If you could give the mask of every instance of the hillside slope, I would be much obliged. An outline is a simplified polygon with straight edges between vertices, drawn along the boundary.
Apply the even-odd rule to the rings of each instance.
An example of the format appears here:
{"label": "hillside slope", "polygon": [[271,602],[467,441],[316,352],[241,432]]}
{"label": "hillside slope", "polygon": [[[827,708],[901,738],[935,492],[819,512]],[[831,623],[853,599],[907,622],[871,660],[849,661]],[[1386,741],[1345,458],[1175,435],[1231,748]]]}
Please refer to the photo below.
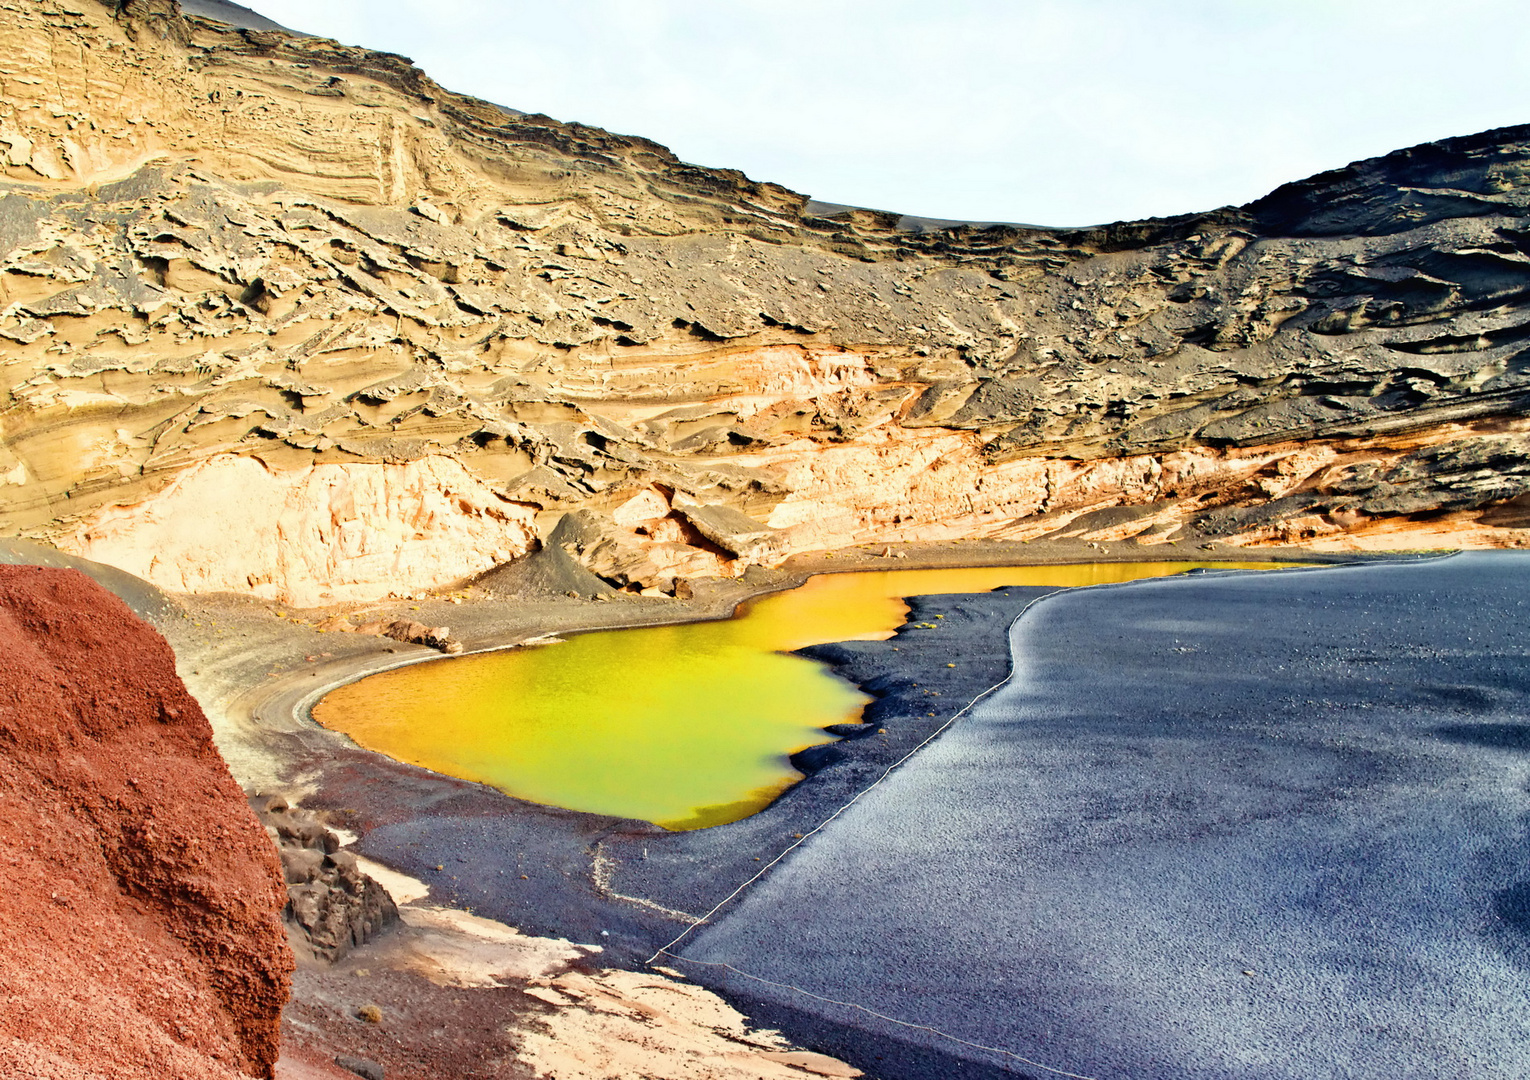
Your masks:
{"label": "hillside slope", "polygon": [[850,543],[1078,533],[1094,539],[1272,541],[1347,546],[1515,545],[1523,542],[1530,471],[1525,341],[1530,340],[1530,128],[1514,128],[1413,148],[1290,185],[1242,209],[1080,230],[1007,227],[901,230],[899,216],[851,209],[820,218],[804,196],[727,171],[689,167],[658,145],[450,94],[401,58],[278,31],[236,28],[182,12],[172,0],[5,0],[0,40],[17,62],[0,89],[0,325],[8,396],[0,410],[0,532],[43,539],[181,591],[236,589],[299,605],[363,599],[453,583],[534,550],[566,510],[583,509],[586,540],[569,549],[616,583],[649,588]]}
{"label": "hillside slope", "polygon": [[177,677],[171,648],[118,599],[76,571],[0,565],[0,847],[7,861],[0,916],[0,1075],[82,1080],[175,1077],[215,1080],[272,1076],[293,961],[279,917],[288,895],[271,845],[212,743],[210,724]]}

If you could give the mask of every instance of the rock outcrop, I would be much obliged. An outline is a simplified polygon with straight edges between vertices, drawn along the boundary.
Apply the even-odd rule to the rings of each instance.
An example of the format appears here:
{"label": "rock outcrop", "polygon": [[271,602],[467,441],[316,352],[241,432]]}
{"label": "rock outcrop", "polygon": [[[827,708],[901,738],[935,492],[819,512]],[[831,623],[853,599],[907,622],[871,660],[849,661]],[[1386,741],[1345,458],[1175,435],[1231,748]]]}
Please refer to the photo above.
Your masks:
{"label": "rock outcrop", "polygon": [[0,844],[6,863],[0,911],[0,1075],[154,1080],[166,1076],[219,1080],[272,1076],[293,961],[279,918],[287,896],[274,852],[214,747],[204,714],[178,680],[170,647],[119,600],[77,571],[0,565]]}
{"label": "rock outcrop", "polygon": [[340,839],[317,814],[289,806],[284,798],[261,800],[258,813],[279,854],[287,886],[287,902],[282,916],[292,929],[294,942],[316,959],[334,963],[397,922],[400,913],[385,888],[361,870],[353,853],[343,850]]}
{"label": "rock outcrop", "polygon": [[61,545],[76,554],[113,565],[165,587],[184,592],[239,592],[305,606],[374,598],[401,581],[429,590],[482,573],[527,551],[536,538],[530,509],[507,503],[453,459],[437,456],[405,463],[325,464],[275,471],[253,456],[220,455],[184,469],[156,498],[138,507],[108,507],[62,538]]}
{"label": "rock outcrop", "polygon": [[[0,40],[15,59],[0,112],[0,315],[10,398],[0,415],[0,533],[44,539],[179,590],[238,589],[305,606],[449,584],[535,550],[565,512],[599,513],[618,585],[730,573],[798,551],[866,542],[1044,535],[1063,529],[1148,541],[1207,535],[1240,544],[1304,538],[1331,545],[1519,544],[1529,535],[1505,504],[1529,491],[1530,126],[1415,147],[1287,186],[1244,208],[1074,230],[939,223],[825,204],[733,172],[687,166],[657,144],[495,106],[446,91],[404,60],[233,18],[237,28],[158,0],[5,0]],[[204,520],[215,521],[227,551],[205,541]]]}
{"label": "rock outcrop", "polygon": [[[355,632],[384,637],[404,643],[419,644],[451,654],[459,654],[465,651],[463,644],[451,636],[450,628],[445,626],[431,627],[414,620],[405,619],[374,620],[355,627]],[[349,629],[349,624],[340,619],[339,625]]]}

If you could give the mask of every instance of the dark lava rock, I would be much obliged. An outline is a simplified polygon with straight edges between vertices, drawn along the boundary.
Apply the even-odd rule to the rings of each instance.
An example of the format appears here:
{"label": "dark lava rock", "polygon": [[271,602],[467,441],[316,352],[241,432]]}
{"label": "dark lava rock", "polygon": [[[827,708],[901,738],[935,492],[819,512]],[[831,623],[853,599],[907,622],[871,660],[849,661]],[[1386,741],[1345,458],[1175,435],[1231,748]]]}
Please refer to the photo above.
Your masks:
{"label": "dark lava rock", "polygon": [[284,799],[269,800],[260,815],[277,847],[288,887],[288,900],[282,916],[316,958],[333,963],[346,955],[351,949],[369,941],[398,920],[397,906],[384,888],[360,870],[354,855],[342,849],[338,835],[327,828],[317,814],[289,807]]}
{"label": "dark lava rock", "polygon": [[361,1077],[365,1080],[385,1080],[385,1071],[382,1065],[368,1059],[353,1057],[345,1055],[337,1055],[334,1060],[336,1065]]}

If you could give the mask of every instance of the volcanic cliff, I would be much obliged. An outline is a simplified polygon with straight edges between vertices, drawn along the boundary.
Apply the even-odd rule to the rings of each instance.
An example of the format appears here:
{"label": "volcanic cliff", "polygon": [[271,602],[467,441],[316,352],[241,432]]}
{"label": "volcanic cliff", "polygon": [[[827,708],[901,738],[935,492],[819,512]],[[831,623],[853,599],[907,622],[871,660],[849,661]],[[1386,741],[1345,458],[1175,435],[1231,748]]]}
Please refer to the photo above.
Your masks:
{"label": "volcanic cliff", "polygon": [[569,510],[583,511],[558,544],[614,584],[647,589],[855,542],[1080,535],[1094,540],[1275,542],[1334,547],[1518,545],[1529,535],[1530,401],[1530,126],[1419,146],[1289,185],[1244,208],[1074,230],[952,224],[822,204],[734,172],[688,166],[654,143],[514,111],[446,91],[402,58],[267,28],[240,28],[183,11],[173,0],[2,0],[7,67],[0,90],[0,319],[7,397],[0,413],[0,534],[33,536],[180,591],[235,590],[298,605],[360,600],[458,582],[536,550]]}
{"label": "volcanic cliff", "polygon": [[76,571],[0,565],[0,846],[7,864],[0,911],[0,1075],[82,1080],[178,1077],[213,1080],[272,1076],[293,961],[279,915],[288,895],[273,848],[212,743],[210,724],[177,678],[171,648],[117,598]]}

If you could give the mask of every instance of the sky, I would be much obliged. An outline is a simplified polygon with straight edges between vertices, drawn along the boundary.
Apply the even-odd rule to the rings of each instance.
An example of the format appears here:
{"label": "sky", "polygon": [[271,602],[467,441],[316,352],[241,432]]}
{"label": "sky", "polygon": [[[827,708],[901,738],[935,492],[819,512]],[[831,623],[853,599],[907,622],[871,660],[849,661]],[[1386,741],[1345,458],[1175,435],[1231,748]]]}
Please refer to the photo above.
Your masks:
{"label": "sky", "polygon": [[653,139],[694,164],[734,168],[827,201],[938,218],[1073,226],[1210,209],[1250,201],[1291,180],[1428,140],[1530,121],[1530,19],[1516,0],[1070,0],[244,0],[246,5],[289,27],[411,57],[441,85],[507,106]]}

